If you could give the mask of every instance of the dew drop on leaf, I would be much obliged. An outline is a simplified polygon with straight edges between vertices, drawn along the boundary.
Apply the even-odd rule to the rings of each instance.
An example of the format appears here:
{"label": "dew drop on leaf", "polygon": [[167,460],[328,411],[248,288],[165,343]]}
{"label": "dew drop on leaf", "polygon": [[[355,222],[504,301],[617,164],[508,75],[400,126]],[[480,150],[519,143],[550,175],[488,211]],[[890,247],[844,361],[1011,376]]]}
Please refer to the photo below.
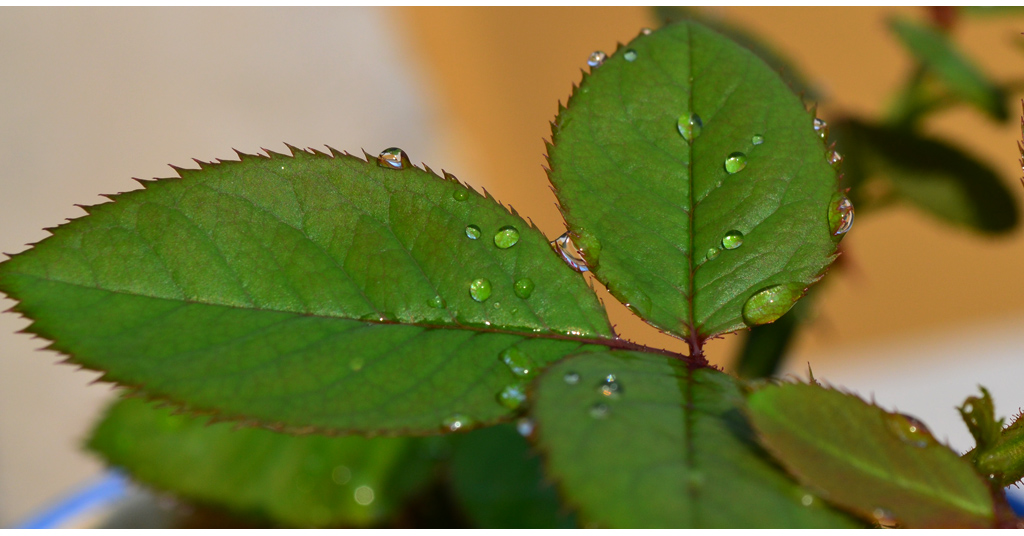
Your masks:
{"label": "dew drop on leaf", "polygon": [[395,147],[391,147],[381,152],[378,157],[378,165],[386,168],[399,170],[405,168],[409,163],[408,157],[402,149]]}
{"label": "dew drop on leaf", "polygon": [[596,419],[606,419],[610,411],[609,407],[603,403],[596,403],[590,407],[589,412],[590,416]]}
{"label": "dew drop on leaf", "polygon": [[446,307],[446,301],[442,297],[438,295],[428,300],[427,301],[428,306],[432,308],[436,308],[438,309]]}
{"label": "dew drop on leaf", "polygon": [[827,139],[829,130],[827,123],[823,120],[819,118],[815,118],[813,121],[813,126],[814,130],[819,136],[823,140]]}
{"label": "dew drop on leaf", "polygon": [[502,351],[499,355],[499,359],[507,365],[512,373],[518,377],[528,377],[534,375],[537,371],[536,366],[532,359],[517,348],[513,346]]}
{"label": "dew drop on leaf", "polygon": [[701,134],[703,125],[700,116],[694,113],[684,113],[677,119],[677,129],[684,139],[692,143]]}
{"label": "dew drop on leaf", "polygon": [[720,252],[720,250],[716,247],[710,247],[706,254],[706,259],[710,261],[711,260],[713,260],[719,256]]}
{"label": "dew drop on leaf", "polygon": [[628,62],[634,62],[637,58],[637,52],[633,49],[627,49],[623,55],[624,59]]}
{"label": "dew drop on leaf", "polygon": [[374,490],[370,487],[365,485],[357,488],[354,492],[354,499],[359,505],[366,506],[373,502],[375,498]]}
{"label": "dew drop on leaf", "polygon": [[801,504],[804,506],[810,506],[814,503],[814,499],[813,495],[809,494],[804,494],[801,499]]}
{"label": "dew drop on leaf", "polygon": [[523,437],[527,437],[531,436],[535,427],[535,423],[532,419],[524,417],[519,419],[516,424],[516,428],[518,433]]}
{"label": "dew drop on leaf", "polygon": [[491,283],[485,278],[474,279],[470,285],[469,291],[471,296],[475,301],[480,302],[486,301],[491,296]]}
{"label": "dew drop on leaf", "polygon": [[468,197],[468,191],[464,188],[459,187],[453,193],[453,198],[457,201],[465,201]]}
{"label": "dew drop on leaf", "polygon": [[455,414],[442,420],[442,428],[453,432],[461,429],[462,428],[470,426],[473,422],[471,418],[463,414]]}
{"label": "dew drop on leaf", "polygon": [[526,399],[526,395],[522,386],[515,384],[504,387],[498,394],[498,400],[500,404],[509,409],[515,410],[515,409],[519,408]]}
{"label": "dew drop on leaf", "polygon": [[886,414],[885,418],[890,429],[901,441],[919,448],[927,447],[930,443],[934,442],[934,438],[926,425],[918,419],[912,416],[903,414]]}
{"label": "dew drop on leaf", "polygon": [[843,159],[840,153],[832,149],[827,155],[827,159],[830,165],[834,167],[839,165]]}
{"label": "dew drop on leaf", "polygon": [[744,237],[742,232],[735,230],[731,230],[725,234],[721,242],[723,248],[729,250],[733,250],[738,248],[742,245]]}
{"label": "dew drop on leaf", "polygon": [[501,249],[506,249],[515,245],[518,241],[520,236],[518,230],[513,226],[504,226],[498,230],[493,239],[496,246]]}
{"label": "dew drop on leaf", "polygon": [[571,385],[576,385],[580,380],[580,376],[578,373],[569,371],[563,377],[564,383]]}
{"label": "dew drop on leaf", "polygon": [[466,236],[471,239],[474,240],[478,239],[482,233],[481,229],[475,225],[468,225],[465,229]]}
{"label": "dew drop on leaf", "polygon": [[724,165],[725,169],[729,174],[733,174],[737,173],[745,168],[747,164],[747,158],[745,154],[741,152],[732,152],[726,159]]}
{"label": "dew drop on leaf", "polygon": [[594,51],[588,58],[587,64],[593,68],[600,67],[604,62],[607,58],[607,56],[604,52],[600,51]]}
{"label": "dew drop on leaf", "polygon": [[751,139],[751,143],[756,146],[764,143],[764,136],[759,134],[755,134]]}
{"label": "dew drop on leaf", "polygon": [[802,295],[802,286],[797,284],[782,284],[767,287],[753,294],[743,305],[742,314],[745,322],[751,326],[759,325],[774,322],[789,310]]}
{"label": "dew drop on leaf", "polygon": [[829,203],[827,217],[829,226],[831,233],[834,237],[841,237],[847,233],[852,227],[854,219],[854,208],[848,197],[842,193],[835,193]]}
{"label": "dew drop on leaf", "polygon": [[614,375],[609,375],[599,383],[597,387],[598,389],[598,393],[605,397],[613,399],[618,398],[624,391],[622,386],[616,379]]}
{"label": "dew drop on leaf", "polygon": [[353,371],[358,371],[362,369],[364,365],[364,360],[360,358],[353,358],[349,363],[349,368]]}
{"label": "dew drop on leaf", "polygon": [[568,232],[562,234],[559,238],[551,242],[566,263],[575,270],[579,272],[587,272],[589,268],[573,243]]}
{"label": "dew drop on leaf", "polygon": [[893,513],[886,509],[878,507],[873,510],[872,515],[878,524],[883,527],[894,527],[897,523]]}
{"label": "dew drop on leaf", "polygon": [[526,299],[530,297],[535,287],[534,282],[529,278],[523,277],[514,282],[514,291],[517,296],[522,299]]}
{"label": "dew drop on leaf", "polygon": [[644,27],[646,28],[642,28],[640,32],[641,35],[649,35],[651,34],[653,30],[650,28]]}

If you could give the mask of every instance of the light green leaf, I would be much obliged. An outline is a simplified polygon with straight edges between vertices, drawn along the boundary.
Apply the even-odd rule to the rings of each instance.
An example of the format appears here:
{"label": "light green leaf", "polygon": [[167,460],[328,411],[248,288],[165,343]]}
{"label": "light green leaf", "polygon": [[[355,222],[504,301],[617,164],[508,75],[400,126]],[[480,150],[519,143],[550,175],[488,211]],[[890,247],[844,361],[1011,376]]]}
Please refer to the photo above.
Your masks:
{"label": "light green leaf", "polygon": [[743,401],[733,378],[712,369],[689,370],[680,360],[638,352],[601,352],[568,358],[552,367],[538,380],[533,395],[536,443],[545,454],[548,473],[555,479],[586,525],[617,528],[837,528],[858,526],[855,521],[823,505],[813,494],[792,482],[753,441],[751,432],[740,411]]}
{"label": "light green leaf", "polygon": [[967,57],[963,55],[944,33],[930,26],[901,18],[895,18],[890,21],[890,28],[907,50],[931,72],[935,74],[953,93],[998,120],[1005,120],[1010,116],[1004,92],[998,85],[989,80]]}
{"label": "light green leaf", "polygon": [[886,525],[894,522],[907,528],[935,528],[942,527],[972,528],[992,527],[994,520],[994,504],[988,488],[969,463],[947,447],[938,443],[921,422],[903,415],[889,413],[854,396],[814,385],[787,384],[763,386],[748,396],[748,414],[763,443],[790,472],[806,485],[820,490],[829,501]]}
{"label": "light green leaf", "polygon": [[290,436],[266,430],[247,428],[235,430],[233,423],[208,424],[208,418],[177,415],[138,399],[121,399],[109,408],[105,417],[93,431],[87,446],[111,464],[127,469],[136,480],[196,502],[218,506],[240,514],[269,520],[273,524],[302,527],[365,526],[386,521],[402,505],[404,500],[426,484],[434,474],[435,459],[432,453],[439,445],[439,438],[368,438],[358,437]]}
{"label": "light green leaf", "polygon": [[[593,273],[614,295],[651,324],[688,340],[696,354],[707,337],[774,320],[820,277],[835,256],[836,242],[826,216],[837,194],[836,173],[827,160],[826,149],[802,103],[767,65],[747,50],[699,24],[685,21],[636,38],[587,75],[553,125],[549,174],[575,242]],[[786,289],[786,302],[754,309],[757,314],[745,319],[744,306],[755,294],[776,285]]]}
{"label": "light green leaf", "polygon": [[[115,202],[86,208],[90,215],[53,230],[53,236],[0,265],[0,289],[19,302],[16,309],[35,321],[28,330],[56,342],[51,347],[86,367],[107,371],[105,378],[197,410],[217,410],[223,417],[250,419],[274,426],[374,433],[428,433],[506,420],[515,412],[497,400],[500,391],[550,362],[593,343],[617,345],[601,305],[583,279],[558,260],[543,234],[491,199],[408,164],[403,154],[398,161],[403,170],[342,154],[332,156],[296,150],[294,157],[240,155],[241,160],[201,165],[201,170],[179,170],[181,178],[148,182],[145,189],[115,196]],[[493,239],[505,226],[515,226],[519,238],[512,247],[500,248]],[[527,299],[515,294],[514,284],[527,277],[536,285]],[[473,283],[487,279],[490,295],[470,296]],[[528,366],[517,375],[501,359],[509,355]],[[480,238],[467,237],[467,226],[479,228]]]}

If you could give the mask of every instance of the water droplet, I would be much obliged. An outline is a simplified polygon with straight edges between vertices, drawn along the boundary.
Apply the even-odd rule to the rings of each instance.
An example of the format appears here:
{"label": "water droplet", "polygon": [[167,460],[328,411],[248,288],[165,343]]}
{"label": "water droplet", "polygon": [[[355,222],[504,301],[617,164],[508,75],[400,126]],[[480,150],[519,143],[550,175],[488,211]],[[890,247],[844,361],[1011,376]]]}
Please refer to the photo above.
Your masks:
{"label": "water droplet", "polygon": [[551,242],[566,263],[575,270],[579,272],[584,272],[589,270],[586,263],[571,240],[568,232],[562,234],[559,238]]}
{"label": "water droplet", "polygon": [[890,429],[901,441],[919,448],[927,447],[931,443],[935,441],[933,436],[927,426],[918,419],[910,415],[900,414],[886,414],[885,418]]}
{"label": "water droplet", "polygon": [[588,58],[587,62],[589,66],[593,68],[600,67],[604,62],[607,58],[607,56],[604,52],[600,51],[594,51]]}
{"label": "water droplet", "polygon": [[616,380],[615,376],[610,374],[603,379],[597,386],[599,394],[606,397],[614,399],[622,395],[624,391],[622,385]]}
{"label": "water droplet", "polygon": [[518,409],[527,398],[522,385],[507,385],[503,390],[498,393],[498,401],[507,408],[513,410]]}
{"label": "water droplet", "polygon": [[651,34],[653,30],[650,28],[645,27],[640,30],[640,33],[643,35],[649,35]]}
{"label": "water droplet", "polygon": [[408,157],[402,149],[395,147],[391,147],[381,152],[378,157],[378,165],[381,167],[400,170],[405,168],[409,163]]}
{"label": "water droplet", "polygon": [[519,239],[519,232],[514,226],[504,226],[498,230],[494,237],[494,242],[497,247],[501,249],[506,249],[515,245]]}
{"label": "water droplet", "polygon": [[851,229],[854,221],[854,208],[850,200],[842,193],[835,193],[830,201],[827,216],[829,227],[831,232],[834,237],[841,237]]}
{"label": "water droplet", "polygon": [[514,282],[514,291],[517,296],[522,299],[526,299],[530,297],[535,287],[534,282],[529,278],[524,277]]}
{"label": "water droplet", "polygon": [[482,233],[481,229],[475,225],[468,225],[465,229],[466,236],[471,239],[474,240],[478,239]]}
{"label": "water droplet", "polygon": [[474,279],[470,285],[469,290],[471,296],[475,301],[480,302],[486,301],[491,296],[491,283],[485,278]]}
{"label": "water droplet", "polygon": [[349,482],[351,478],[351,470],[347,467],[343,465],[339,465],[333,468],[331,475],[332,480],[338,485],[343,485]]}
{"label": "water droplet", "polygon": [[747,164],[747,158],[745,154],[741,152],[732,152],[726,159],[724,165],[725,169],[729,174],[733,174],[737,173],[745,168]]}
{"label": "water droplet", "polygon": [[517,347],[513,346],[506,349],[500,353],[499,359],[504,362],[515,376],[522,377],[528,377],[536,373],[537,369],[535,364],[531,358],[522,352]]}
{"label": "water droplet", "polygon": [[453,193],[453,198],[457,201],[465,201],[468,197],[468,192],[465,188],[459,187]]}
{"label": "water droplet", "polygon": [[579,382],[580,378],[579,374],[575,372],[567,372],[563,377],[564,383],[571,385],[575,385]]}
{"label": "water droplet", "polygon": [[723,249],[733,250],[738,248],[742,245],[744,237],[743,233],[737,230],[731,230],[725,234],[721,242]]}
{"label": "water droplet", "polygon": [[627,49],[623,55],[624,59],[628,62],[634,62],[637,58],[637,52],[633,49]]}
{"label": "water droplet", "polygon": [[759,145],[764,143],[764,136],[759,134],[756,134],[752,136],[751,141],[753,145]]}
{"label": "water droplet", "polygon": [[605,419],[610,412],[609,408],[606,404],[602,403],[596,403],[590,407],[589,412],[590,416],[596,419]]}
{"label": "water droplet", "polygon": [[789,310],[803,294],[803,286],[798,284],[782,284],[767,287],[753,294],[743,305],[742,314],[746,323],[751,326],[759,325],[774,322]]}
{"label": "water droplet", "polygon": [[887,527],[894,527],[897,523],[894,514],[888,510],[883,508],[875,508],[872,513],[872,515],[880,526]]}
{"label": "water droplet", "polygon": [[692,143],[701,134],[703,125],[700,116],[694,113],[684,113],[677,119],[677,128],[679,132],[687,141]]}
{"label": "water droplet", "polygon": [[813,126],[814,130],[819,136],[823,140],[827,139],[829,130],[827,123],[823,120],[819,118],[815,118],[813,121]]}
{"label": "water droplet", "polygon": [[713,260],[718,257],[720,253],[719,249],[715,247],[711,247],[707,252],[706,257],[707,260]]}
{"label": "water droplet", "polygon": [[428,300],[427,301],[428,306],[432,308],[436,308],[438,309],[446,307],[446,302],[443,298],[438,295]]}
{"label": "water droplet", "polygon": [[809,494],[804,494],[801,499],[801,504],[804,506],[810,506],[814,503],[814,499],[813,495]]}
{"label": "water droplet", "polygon": [[840,153],[834,150],[833,150],[827,154],[827,159],[830,165],[834,167],[839,165],[843,159]]}
{"label": "water droplet", "polygon": [[352,371],[358,371],[362,369],[365,363],[363,359],[359,358],[355,358],[349,361],[349,366]]}
{"label": "water droplet", "polygon": [[462,414],[455,414],[442,420],[442,428],[446,429],[453,432],[469,426],[473,423],[471,418]]}
{"label": "water droplet", "polygon": [[523,417],[519,419],[516,424],[516,429],[519,434],[524,437],[528,437],[532,434],[535,427],[535,422],[531,419]]}
{"label": "water droplet", "polygon": [[493,302],[495,303],[493,305],[494,309],[498,309],[501,307],[501,303],[499,302]]}
{"label": "water droplet", "polygon": [[372,503],[375,497],[374,491],[371,487],[363,485],[365,486],[359,486],[354,492],[354,499],[359,505],[366,506]]}

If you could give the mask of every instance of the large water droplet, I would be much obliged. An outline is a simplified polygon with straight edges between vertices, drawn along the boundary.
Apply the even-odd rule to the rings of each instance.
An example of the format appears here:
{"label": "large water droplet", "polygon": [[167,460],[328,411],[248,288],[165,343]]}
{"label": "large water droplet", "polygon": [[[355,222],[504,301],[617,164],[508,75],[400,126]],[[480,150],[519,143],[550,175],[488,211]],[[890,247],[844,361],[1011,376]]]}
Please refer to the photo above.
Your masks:
{"label": "large water droplet", "polygon": [[453,198],[458,201],[465,201],[468,197],[468,191],[464,188],[460,187],[453,191]]}
{"label": "large water droplet", "polygon": [[637,58],[637,52],[633,49],[627,49],[623,55],[624,59],[628,62],[634,62]]}
{"label": "large water droplet", "polygon": [[520,407],[526,399],[526,395],[522,386],[513,384],[507,386],[498,393],[498,401],[507,408],[514,410]]}
{"label": "large water droplet", "polygon": [[528,437],[532,434],[535,427],[535,422],[531,419],[525,417],[519,419],[516,424],[517,431],[520,435],[524,437]]}
{"label": "large water droplet", "polygon": [[372,503],[375,497],[374,491],[371,487],[363,485],[357,488],[354,492],[354,499],[359,505],[366,506]]}
{"label": "large water droplet", "polygon": [[751,139],[751,143],[754,145],[758,145],[763,144],[765,140],[763,135],[758,134],[754,134]]}
{"label": "large water droplet", "polygon": [[499,354],[499,359],[504,362],[515,376],[522,377],[528,377],[533,375],[537,372],[537,368],[533,360],[527,355],[521,352],[517,347],[513,346],[506,349]]}
{"label": "large water droplet", "polygon": [[488,299],[491,294],[491,283],[486,278],[479,278],[471,282],[469,289],[471,297],[476,301],[482,302]]}
{"label": "large water droplet", "polygon": [[515,281],[514,286],[514,291],[517,296],[522,299],[526,299],[530,297],[535,287],[534,282],[529,278],[524,277]]}
{"label": "large water droplet", "polygon": [[692,143],[701,134],[703,125],[700,116],[694,113],[684,113],[677,119],[677,128],[679,132],[687,141]]}
{"label": "large water droplet", "polygon": [[831,232],[834,237],[841,237],[851,229],[854,221],[854,208],[850,200],[842,193],[835,193],[830,201],[827,216],[829,227]]}
{"label": "large water droplet", "polygon": [[737,173],[745,168],[747,164],[747,158],[745,154],[741,152],[732,152],[726,159],[724,165],[725,169],[729,174],[733,174]]}
{"label": "large water droplet", "polygon": [[803,286],[798,284],[782,284],[767,287],[753,294],[743,305],[742,314],[746,323],[751,326],[759,325],[774,322],[789,310],[803,294]]}
{"label": "large water droplet", "polygon": [[829,130],[827,123],[823,120],[819,118],[815,118],[813,121],[813,126],[814,130],[819,136],[823,140],[827,139]]}
{"label": "large water droplet", "polygon": [[598,392],[603,396],[614,399],[622,395],[624,391],[621,383],[617,381],[615,375],[609,374],[597,385]]}
{"label": "large water droplet", "polygon": [[408,157],[402,149],[395,147],[391,147],[381,152],[378,157],[378,164],[379,166],[391,169],[404,169],[409,163]]}
{"label": "large water droplet", "polygon": [[719,249],[715,247],[710,247],[706,254],[706,258],[708,261],[713,260],[718,257],[720,253]]}
{"label": "large water droplet", "polygon": [[919,448],[923,448],[936,441],[927,426],[918,419],[912,416],[903,414],[889,414],[887,413],[885,417],[890,430],[903,442]]}
{"label": "large water droplet", "polygon": [[603,51],[596,51],[591,53],[589,57],[587,62],[589,66],[593,68],[600,67],[608,57]]}
{"label": "large water droplet", "polygon": [[589,412],[590,416],[596,419],[605,419],[610,414],[610,410],[607,404],[601,403],[596,403],[590,407]]}
{"label": "large water droplet", "polygon": [[579,272],[587,272],[589,268],[573,243],[568,232],[562,234],[559,238],[551,242],[566,263],[575,270]]}
{"label": "large water droplet", "polygon": [[566,373],[563,377],[564,383],[571,385],[576,385],[580,380],[580,374],[571,371]]}
{"label": "large water droplet", "polygon": [[744,239],[743,233],[737,230],[731,230],[725,234],[721,242],[723,249],[732,250],[739,248],[742,244]]}
{"label": "large water droplet", "polygon": [[473,240],[479,239],[482,233],[481,229],[478,226],[470,224],[465,228],[465,232],[467,237]]}
{"label": "large water droplet", "polygon": [[469,426],[473,424],[473,420],[469,417],[463,414],[455,414],[442,420],[442,428],[446,429],[453,432]]}
{"label": "large water droplet", "polygon": [[443,298],[438,295],[428,300],[427,301],[428,306],[432,308],[436,308],[438,309],[446,307],[446,302]]}
{"label": "large water droplet", "polygon": [[501,249],[506,249],[515,245],[518,241],[520,236],[518,230],[513,226],[504,226],[498,230],[494,237],[494,242],[497,247]]}

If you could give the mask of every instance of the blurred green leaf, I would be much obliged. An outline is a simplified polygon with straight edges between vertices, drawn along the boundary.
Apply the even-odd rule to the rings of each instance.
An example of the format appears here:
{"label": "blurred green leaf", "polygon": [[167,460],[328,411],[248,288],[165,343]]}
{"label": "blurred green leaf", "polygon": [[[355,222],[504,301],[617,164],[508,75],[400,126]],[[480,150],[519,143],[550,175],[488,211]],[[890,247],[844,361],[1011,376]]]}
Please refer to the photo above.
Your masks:
{"label": "blurred green leaf", "polygon": [[737,361],[736,373],[739,377],[747,379],[763,378],[775,375],[779,372],[789,349],[807,314],[807,310],[810,306],[813,290],[788,312],[773,323],[753,327],[745,337]]}
{"label": "blurred green leaf", "polygon": [[637,352],[606,352],[571,357],[553,366],[538,380],[532,397],[536,444],[545,453],[547,472],[558,482],[568,501],[576,506],[584,525],[615,528],[841,528],[858,526],[856,521],[828,507],[788,478],[753,440],[750,429],[740,411],[743,401],[733,378],[710,368],[691,370],[679,360]]}
{"label": "blurred green leaf", "polygon": [[854,396],[815,385],[798,384],[768,385],[760,387],[747,397],[747,412],[763,444],[803,484],[822,491],[830,502],[885,525],[895,522],[907,528],[981,528],[994,526],[994,503],[987,486],[970,465],[947,447],[938,443],[922,423],[903,415],[889,413]]}
{"label": "blurred green leaf", "polygon": [[208,424],[208,418],[173,415],[170,409],[157,409],[153,404],[137,399],[122,399],[111,406],[90,437],[88,447],[113,465],[127,469],[136,480],[200,503],[215,505],[243,515],[265,518],[276,524],[301,527],[365,526],[387,521],[411,494],[423,487],[434,474],[433,450],[439,447],[439,438],[387,438],[292,436],[261,429],[248,428],[233,430],[233,423]]}
{"label": "blurred green leaf", "polygon": [[[779,77],[755,55],[719,34],[693,22],[681,22],[636,38],[586,76],[554,123],[549,174],[574,241],[594,275],[618,298],[649,323],[687,340],[698,351],[705,338],[777,319],[824,271],[835,256],[837,238],[829,228],[827,213],[837,194],[836,173],[827,160],[825,145],[812,126],[813,117]],[[744,311],[754,295],[773,288],[787,291],[770,314],[760,308],[751,316]]]}

